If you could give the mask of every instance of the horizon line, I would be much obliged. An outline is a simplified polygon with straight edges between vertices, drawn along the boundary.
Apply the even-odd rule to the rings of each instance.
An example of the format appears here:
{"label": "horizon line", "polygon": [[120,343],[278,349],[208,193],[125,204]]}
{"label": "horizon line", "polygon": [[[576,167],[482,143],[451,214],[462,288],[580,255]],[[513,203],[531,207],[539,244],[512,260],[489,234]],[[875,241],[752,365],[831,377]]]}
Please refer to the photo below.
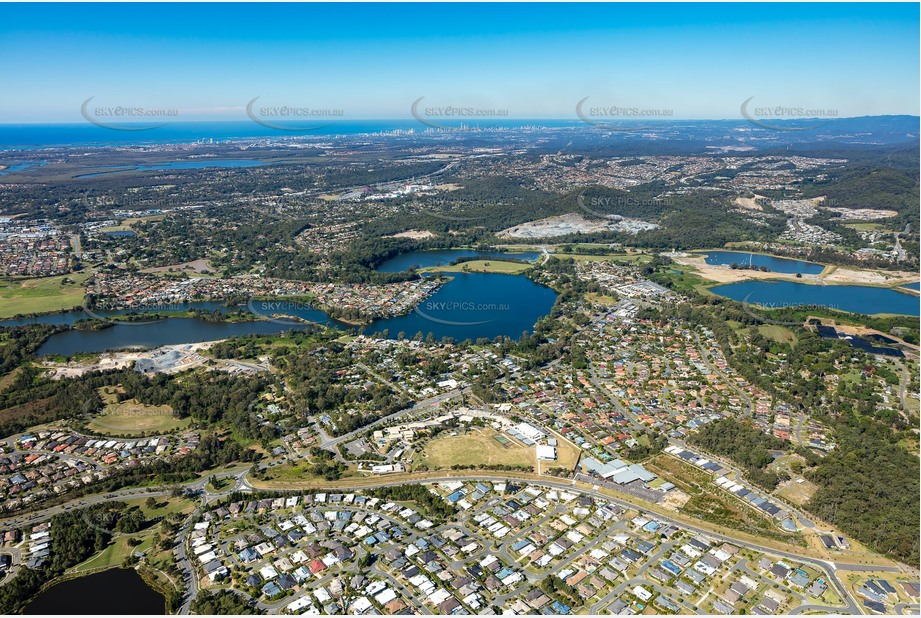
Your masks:
{"label": "horizon line", "polygon": [[[509,117],[497,118],[467,119],[439,119],[439,122],[474,125],[483,123],[487,124],[507,122],[538,122],[542,121],[567,122],[589,126],[593,125],[579,118],[563,117]],[[648,117],[650,118],[620,118],[606,119],[602,124],[635,123],[704,122],[708,121],[753,123],[744,117],[679,118]],[[820,120],[826,123],[835,121],[868,118],[905,117],[921,119],[921,114],[897,113],[850,116],[781,118],[773,119],[772,122],[796,122]],[[439,127],[426,126],[414,118],[357,117],[349,119],[324,120],[325,125],[343,124],[357,121],[402,122],[419,124],[424,128],[435,130]],[[236,118],[210,119],[164,120],[159,126],[193,123],[208,123],[237,122],[249,124],[260,124],[249,119]],[[90,122],[73,120],[75,121],[40,121],[0,122],[0,126],[49,125],[73,125],[100,126]],[[146,124],[142,122],[120,122],[119,125]],[[280,124],[297,124],[297,121],[279,121]]]}

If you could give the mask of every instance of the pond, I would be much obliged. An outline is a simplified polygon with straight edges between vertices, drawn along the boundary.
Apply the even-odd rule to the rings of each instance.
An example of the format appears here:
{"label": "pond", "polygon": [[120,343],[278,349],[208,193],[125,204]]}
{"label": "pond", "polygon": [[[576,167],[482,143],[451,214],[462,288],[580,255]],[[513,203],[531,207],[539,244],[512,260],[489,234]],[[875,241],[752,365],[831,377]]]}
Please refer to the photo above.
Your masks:
{"label": "pond", "polygon": [[449,265],[458,258],[465,257],[475,257],[479,259],[495,259],[501,257],[511,258],[531,262],[536,261],[540,256],[540,252],[511,252],[497,251],[485,252],[469,249],[441,249],[433,250],[415,251],[399,255],[384,262],[376,269],[381,272],[401,272],[414,267],[424,268]]}
{"label": "pond", "polygon": [[817,285],[795,282],[758,280],[760,281],[747,281],[712,287],[710,292],[742,302],[761,305],[770,308],[778,308],[805,305],[819,306],[844,311],[871,315],[885,313],[918,316],[921,309],[919,305],[919,297],[906,292],[900,292],[895,289],[854,285]]}
{"label": "pond", "polygon": [[389,338],[396,338],[401,331],[409,338],[420,332],[426,337],[430,332],[436,339],[451,337],[458,341],[506,336],[517,340],[524,331],[531,332],[537,320],[549,313],[557,297],[556,292],[523,276],[491,273],[449,273],[453,279],[424,301],[412,313],[378,321],[364,329],[365,334],[375,334],[387,329]]}
{"label": "pond", "polygon": [[730,265],[734,264],[749,265],[766,268],[771,272],[790,274],[820,274],[824,269],[824,265],[811,262],[754,253],[726,251],[707,251],[705,261],[708,265]]}
{"label": "pond", "polygon": [[148,585],[135,570],[115,568],[85,576],[60,582],[43,591],[25,607],[24,613],[28,615],[42,614],[47,615],[164,615],[166,611],[165,600],[163,596]]}
{"label": "pond", "polygon": [[[148,165],[138,165],[131,167],[116,166],[104,166],[102,171],[80,174],[76,178],[89,178],[129,172],[143,171],[196,169],[217,168],[245,168],[265,165],[269,163],[259,160],[237,159],[201,159],[203,160],[180,161],[171,161],[156,163]],[[112,169],[104,169],[110,167]]]}

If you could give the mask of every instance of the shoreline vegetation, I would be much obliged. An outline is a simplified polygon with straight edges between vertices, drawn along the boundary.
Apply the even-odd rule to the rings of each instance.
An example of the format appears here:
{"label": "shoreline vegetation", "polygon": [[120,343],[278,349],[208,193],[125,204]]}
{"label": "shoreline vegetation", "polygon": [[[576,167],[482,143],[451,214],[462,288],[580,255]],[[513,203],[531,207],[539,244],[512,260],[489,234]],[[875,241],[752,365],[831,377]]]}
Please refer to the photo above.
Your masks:
{"label": "shoreline vegetation", "polygon": [[[912,296],[920,296],[919,290],[903,287],[919,280],[918,273],[834,265],[796,257],[732,248],[699,249],[675,252],[669,255],[677,265],[692,269],[702,280],[702,287],[706,289],[725,284],[753,280],[794,282],[809,285],[851,285],[889,289]],[[419,250],[409,250],[398,255],[417,251],[428,252],[452,250],[499,251],[513,255],[483,258],[479,256],[466,256],[457,258],[447,265],[427,267],[414,270],[419,274],[462,272],[479,272],[518,275],[536,264],[515,258],[513,254],[540,250],[544,245],[532,245],[519,246],[426,248]],[[707,252],[732,251],[794,261],[804,261],[824,266],[824,270],[816,275],[799,275],[795,273],[784,273],[743,265],[711,265],[704,262]],[[193,308],[174,311],[158,311],[152,314],[140,308],[137,312],[122,314],[118,319],[128,321],[136,314],[137,320],[162,319],[171,317],[208,319],[213,321],[244,322],[281,317],[294,320],[296,316],[283,315],[259,316],[245,311],[212,312]],[[367,326],[381,316],[358,318],[352,316],[342,317],[337,309],[317,303],[312,297],[296,296],[255,297],[251,300],[280,300],[301,302],[327,314],[331,318],[351,326]],[[4,299],[0,298],[0,321],[31,319],[85,312],[85,305],[70,305],[47,311],[9,313],[4,310]],[[583,247],[576,243],[566,243],[561,245],[545,245],[553,251],[549,255],[565,256],[594,255],[597,251],[599,258],[620,253],[606,247],[596,247],[597,243],[587,243],[592,247]],[[225,298],[199,298],[187,303],[224,303],[228,309],[246,308],[246,302]],[[885,281],[878,281],[879,277],[886,277],[886,273],[901,275]],[[7,284],[21,283],[26,280],[6,279]],[[10,296],[6,299],[12,303],[20,297]]]}

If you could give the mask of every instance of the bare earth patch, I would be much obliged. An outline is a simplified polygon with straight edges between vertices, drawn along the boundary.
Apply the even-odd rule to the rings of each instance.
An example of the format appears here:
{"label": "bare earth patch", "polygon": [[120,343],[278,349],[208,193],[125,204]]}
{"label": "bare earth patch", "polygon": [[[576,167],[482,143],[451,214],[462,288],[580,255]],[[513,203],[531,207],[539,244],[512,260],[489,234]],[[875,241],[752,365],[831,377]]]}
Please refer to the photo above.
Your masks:
{"label": "bare earth patch", "polygon": [[841,208],[827,208],[825,209],[840,214],[842,219],[855,220],[870,220],[891,218],[897,216],[898,212],[893,210],[864,208],[859,209]]}
{"label": "bare earth patch", "polygon": [[753,210],[762,211],[763,209],[761,205],[757,203],[758,196],[753,198],[743,197],[737,197],[734,201],[734,203],[742,208],[749,210]]}
{"label": "bare earth patch", "polygon": [[665,508],[676,512],[688,502],[691,497],[679,489],[674,489],[666,493],[664,500],[660,504]]}
{"label": "bare earth patch", "polygon": [[865,270],[836,266],[827,267],[823,272],[817,275],[805,274],[799,279],[794,274],[738,269],[733,269],[723,265],[711,265],[706,263],[704,255],[687,253],[670,253],[666,255],[682,266],[691,267],[703,278],[720,283],[731,283],[756,279],[767,279],[786,280],[807,283],[816,283],[820,282],[844,284],[892,286],[917,281],[917,274],[905,271]]}
{"label": "bare earth patch", "polygon": [[59,363],[47,361],[41,363],[42,368],[48,370],[52,379],[79,377],[91,372],[127,368],[137,361],[148,361],[152,359],[163,359],[164,355],[176,351],[175,355],[170,355],[171,363],[158,365],[158,370],[167,373],[185,370],[204,364],[205,360],[198,354],[218,342],[203,342],[198,343],[165,346],[147,351],[123,351],[100,354],[97,358],[87,362],[74,361],[67,363]]}
{"label": "bare earth patch", "polygon": [[407,238],[417,240],[427,239],[436,237],[436,234],[427,230],[408,230],[406,231],[388,236],[391,238]]}
{"label": "bare earth patch", "polygon": [[578,213],[568,213],[563,215],[555,216],[529,222],[508,228],[496,235],[500,237],[523,238],[548,238],[572,234],[591,233],[613,230],[634,233],[646,229],[653,229],[659,225],[635,219],[617,218],[590,220]]}
{"label": "bare earth patch", "polygon": [[140,272],[150,273],[183,272],[193,272],[201,274],[214,271],[208,259],[199,259],[184,263],[160,267],[154,267],[141,270]]}
{"label": "bare earth patch", "polygon": [[861,270],[843,267],[836,267],[834,270],[826,275],[820,275],[820,278],[828,282],[849,283],[879,285],[892,285],[915,281],[918,277],[917,273],[902,271],[868,270]]}
{"label": "bare earth patch", "polygon": [[800,506],[804,504],[810,499],[817,489],[817,486],[805,479],[798,479],[803,481],[799,484],[796,479],[783,482],[774,492],[774,494],[787,499]]}

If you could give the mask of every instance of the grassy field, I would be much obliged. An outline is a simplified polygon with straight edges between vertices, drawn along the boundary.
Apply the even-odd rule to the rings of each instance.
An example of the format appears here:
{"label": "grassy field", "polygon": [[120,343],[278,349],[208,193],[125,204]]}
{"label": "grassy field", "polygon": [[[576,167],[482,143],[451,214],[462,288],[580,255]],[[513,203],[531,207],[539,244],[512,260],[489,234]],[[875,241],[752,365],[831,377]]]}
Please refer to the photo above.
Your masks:
{"label": "grassy field", "polygon": [[695,270],[691,267],[682,265],[676,265],[672,268],[659,271],[666,275],[672,282],[677,290],[682,291],[688,291],[692,290],[704,295],[712,296],[714,293],[710,291],[708,286],[715,285],[715,282],[709,281],[697,275]]}
{"label": "grassy field", "polygon": [[[78,573],[121,566],[125,559],[136,551],[148,551],[152,544],[152,535],[148,534],[141,544],[133,547],[128,544],[129,535],[122,535],[115,538],[107,547],[84,562],[74,566],[71,572]],[[140,539],[144,532],[134,535],[134,538]]]}
{"label": "grassy field", "polygon": [[0,378],[0,393],[6,390],[10,385],[14,383],[18,375],[22,372],[22,367],[18,367]]}
{"label": "grassy field", "polygon": [[166,215],[155,215],[140,217],[128,218],[122,221],[122,225],[129,226],[135,223],[144,222],[155,221],[159,221],[164,219]]}
{"label": "grassy field", "polygon": [[[315,483],[321,485],[330,483],[314,473],[312,469],[313,464],[309,463],[302,463],[295,465],[289,463],[285,463],[268,468],[265,472],[262,481],[271,486],[272,482],[281,483],[283,487],[287,484],[301,481],[305,483]],[[364,477],[357,477],[354,468],[349,468],[341,474],[340,480],[334,482],[338,485],[342,479],[348,479],[354,477],[359,480],[366,478]]]}
{"label": "grassy field", "polygon": [[190,514],[194,509],[196,505],[193,501],[186,498],[157,498],[154,507],[147,507],[147,498],[134,498],[122,500],[129,507],[138,506],[146,517],[153,519],[164,517],[177,513]]}
{"label": "grassy field", "polygon": [[798,338],[792,330],[781,325],[765,324],[758,325],[759,332],[765,337],[773,340],[779,343],[790,344],[795,346],[798,342]]}
{"label": "grassy field", "polygon": [[617,301],[612,297],[607,295],[591,292],[593,293],[587,293],[585,296],[586,301],[589,302],[606,306],[611,306],[617,304]]}
{"label": "grassy field", "polygon": [[172,408],[168,405],[154,406],[139,403],[134,399],[118,403],[109,403],[102,412],[87,423],[87,428],[96,433],[106,435],[138,435],[146,433],[167,433],[183,429],[189,426],[191,418],[179,419],[174,416]]}
{"label": "grassy field", "polygon": [[449,265],[433,267],[422,269],[419,271],[438,272],[468,272],[491,273],[516,274],[531,268],[531,264],[493,260],[474,260],[453,265]]}
{"label": "grassy field", "polygon": [[[146,529],[134,534],[119,534],[115,536],[108,546],[85,561],[72,568],[71,573],[81,573],[95,570],[121,566],[124,560],[134,552],[161,553],[169,559],[171,552],[160,552],[153,544],[160,526],[155,522]],[[194,510],[195,504],[187,499],[167,498],[161,498],[153,508],[148,507],[144,498],[136,498],[123,501],[130,507],[138,506],[149,520],[154,520],[178,513],[188,515]],[[133,546],[128,544],[129,537],[142,541],[139,545]]]}
{"label": "grassy field", "polygon": [[863,231],[887,231],[894,232],[889,225],[879,223],[861,222],[863,223],[844,223],[843,226],[856,230]]}
{"label": "grassy field", "polygon": [[456,436],[444,434],[425,444],[416,463],[427,465],[429,469],[444,469],[456,465],[509,465],[534,466],[536,461],[535,447],[526,447],[512,439],[507,447],[494,438],[499,434],[491,428],[473,428]]}
{"label": "grassy field", "polygon": [[0,281],[0,318],[8,318],[20,314],[52,312],[82,306],[85,293],[83,283],[93,273],[87,272],[45,278],[10,281]]}

